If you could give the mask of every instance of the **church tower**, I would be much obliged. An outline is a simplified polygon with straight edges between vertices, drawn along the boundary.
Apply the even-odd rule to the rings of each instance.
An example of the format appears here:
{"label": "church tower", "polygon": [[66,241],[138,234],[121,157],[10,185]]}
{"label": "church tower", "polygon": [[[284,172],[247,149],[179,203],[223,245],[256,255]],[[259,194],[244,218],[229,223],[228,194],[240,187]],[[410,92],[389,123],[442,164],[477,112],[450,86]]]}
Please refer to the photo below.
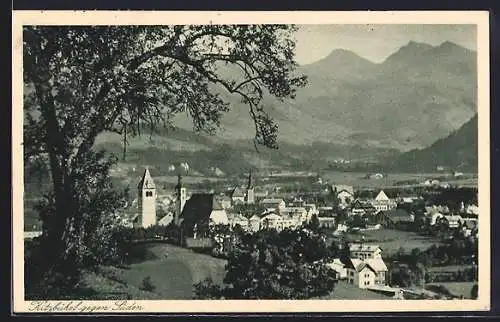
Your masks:
{"label": "church tower", "polygon": [[186,189],[182,184],[182,179],[181,175],[178,175],[178,182],[175,188],[176,194],[176,204],[175,215],[175,219],[174,221],[175,225],[179,226],[180,222],[179,223],[180,216],[184,207],[187,198],[186,193]]}
{"label": "church tower", "polygon": [[145,228],[156,225],[156,188],[153,180],[150,174],[149,170],[146,166],[146,169],[143,175],[141,180],[138,185],[138,196],[139,218],[139,222],[138,224]]}
{"label": "church tower", "polygon": [[252,175],[252,171],[250,170],[248,179],[248,183],[246,192],[245,201],[248,204],[253,204],[255,201],[254,192],[254,188]]}

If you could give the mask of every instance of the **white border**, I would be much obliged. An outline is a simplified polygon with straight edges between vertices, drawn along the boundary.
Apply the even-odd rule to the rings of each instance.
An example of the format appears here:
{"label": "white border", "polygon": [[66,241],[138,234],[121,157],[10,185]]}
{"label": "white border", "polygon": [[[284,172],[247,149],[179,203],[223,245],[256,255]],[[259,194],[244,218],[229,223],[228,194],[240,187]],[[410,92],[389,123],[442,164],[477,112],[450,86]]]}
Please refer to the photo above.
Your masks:
{"label": "white border", "polygon": [[[13,311],[17,313],[26,312],[41,312],[33,309],[33,303],[24,300],[23,187],[23,124],[22,25],[138,25],[185,24],[243,24],[247,23],[264,24],[438,24],[477,24],[478,94],[478,108],[479,136],[478,145],[479,174],[478,178],[480,219],[479,224],[479,295],[477,300],[459,300],[455,301],[443,300],[402,301],[388,300],[307,300],[298,301],[266,300],[257,301],[243,300],[208,301],[191,300],[159,301],[134,301],[144,309],[119,312],[193,313],[228,312],[349,312],[481,311],[490,310],[490,210],[489,97],[489,13],[485,11],[436,11],[430,12],[404,11],[370,12],[366,11],[340,12],[291,11],[287,12],[218,12],[195,11],[13,11],[12,28],[13,76],[12,150],[13,171],[12,175],[13,221]],[[114,301],[83,301],[85,306],[113,305]],[[110,314],[118,312],[106,310],[96,312]],[[69,310],[57,310],[52,312],[72,312]],[[59,301],[48,301],[53,304]]]}

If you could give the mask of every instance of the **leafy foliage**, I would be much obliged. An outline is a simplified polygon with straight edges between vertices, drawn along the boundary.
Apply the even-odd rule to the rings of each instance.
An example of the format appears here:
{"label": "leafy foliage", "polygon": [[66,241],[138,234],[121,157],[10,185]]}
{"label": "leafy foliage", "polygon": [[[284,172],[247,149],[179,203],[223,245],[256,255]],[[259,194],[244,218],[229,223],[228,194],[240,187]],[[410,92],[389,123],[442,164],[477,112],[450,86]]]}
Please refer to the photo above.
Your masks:
{"label": "leafy foliage", "polygon": [[314,235],[310,230],[284,230],[280,232],[273,230],[265,230],[252,234],[244,234],[229,254],[224,282],[226,286],[222,288],[214,287],[211,281],[205,281],[195,286],[198,298],[218,298],[223,297],[227,299],[305,299],[324,295],[332,291],[336,282],[335,272],[325,265],[323,261],[329,253],[325,242],[318,235]]}
{"label": "leafy foliage", "polygon": [[[172,128],[174,115],[185,112],[192,117],[194,130],[212,133],[219,127],[221,116],[231,108],[220,94],[220,90],[239,96],[249,108],[250,115],[255,125],[255,143],[272,148],[277,148],[277,125],[260,104],[264,91],[280,99],[293,98],[297,89],[305,85],[305,77],[293,74],[296,67],[294,56],[295,45],[291,36],[296,27],[285,25],[210,25],[188,26],[177,25],[160,27],[142,26],[30,26],[23,29],[23,58],[25,93],[24,149],[25,159],[42,156],[46,159],[50,170],[52,190],[39,210],[43,223],[43,234],[40,244],[40,259],[51,258],[48,268],[42,270],[47,274],[71,276],[71,281],[68,285],[76,283],[79,269],[84,266],[96,266],[117,251],[116,242],[110,239],[114,212],[121,204],[121,195],[113,192],[108,175],[109,169],[113,162],[104,158],[104,154],[93,150],[96,137],[105,131],[112,131],[123,135],[124,156],[130,135],[138,135],[145,126],[154,132],[158,127]],[[232,67],[239,71],[239,79],[231,79],[223,69]]]}
{"label": "leafy foliage", "polygon": [[153,292],[156,288],[156,287],[153,282],[150,276],[147,276],[142,280],[140,289],[145,290],[143,291]]}

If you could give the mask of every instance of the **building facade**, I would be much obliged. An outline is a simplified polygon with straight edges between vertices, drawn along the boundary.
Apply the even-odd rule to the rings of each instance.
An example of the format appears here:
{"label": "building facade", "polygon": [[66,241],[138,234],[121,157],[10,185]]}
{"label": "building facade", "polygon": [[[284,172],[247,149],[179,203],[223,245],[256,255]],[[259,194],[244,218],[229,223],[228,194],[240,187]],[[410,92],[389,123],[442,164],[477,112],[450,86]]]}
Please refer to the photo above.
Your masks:
{"label": "building facade", "polygon": [[138,185],[138,207],[139,213],[134,223],[134,227],[140,227],[145,228],[150,227],[156,225],[156,187],[152,177],[150,173],[149,168],[146,168],[143,175],[141,180]]}

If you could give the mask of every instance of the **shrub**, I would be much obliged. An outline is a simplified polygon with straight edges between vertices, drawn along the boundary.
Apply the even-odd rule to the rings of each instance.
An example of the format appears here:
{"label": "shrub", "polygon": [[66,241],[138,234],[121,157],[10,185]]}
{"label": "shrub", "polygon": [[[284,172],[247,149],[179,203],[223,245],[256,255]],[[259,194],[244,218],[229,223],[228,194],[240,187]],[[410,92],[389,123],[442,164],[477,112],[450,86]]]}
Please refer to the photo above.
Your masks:
{"label": "shrub", "polygon": [[150,276],[146,276],[142,281],[141,284],[140,289],[149,292],[154,292],[154,291],[156,288],[156,286],[154,285]]}

